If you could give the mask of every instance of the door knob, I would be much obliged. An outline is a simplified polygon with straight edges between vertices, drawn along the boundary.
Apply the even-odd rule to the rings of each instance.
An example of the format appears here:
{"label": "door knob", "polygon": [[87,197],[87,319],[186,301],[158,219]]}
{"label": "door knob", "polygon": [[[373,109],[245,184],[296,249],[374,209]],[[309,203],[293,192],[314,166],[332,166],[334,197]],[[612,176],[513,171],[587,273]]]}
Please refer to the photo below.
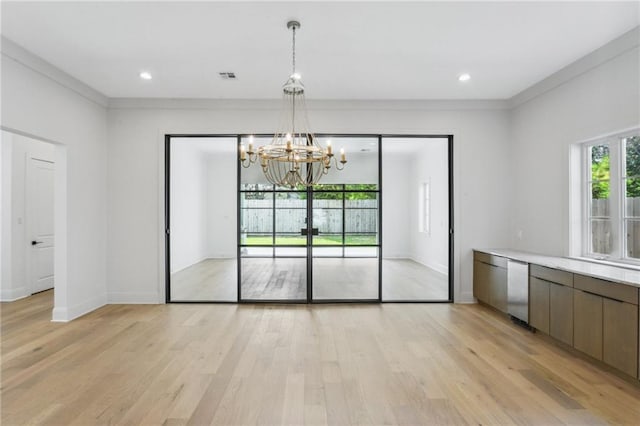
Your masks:
{"label": "door knob", "polygon": [[34,245],[45,243],[42,241],[36,241],[34,240],[31,242],[32,246],[36,246]]}

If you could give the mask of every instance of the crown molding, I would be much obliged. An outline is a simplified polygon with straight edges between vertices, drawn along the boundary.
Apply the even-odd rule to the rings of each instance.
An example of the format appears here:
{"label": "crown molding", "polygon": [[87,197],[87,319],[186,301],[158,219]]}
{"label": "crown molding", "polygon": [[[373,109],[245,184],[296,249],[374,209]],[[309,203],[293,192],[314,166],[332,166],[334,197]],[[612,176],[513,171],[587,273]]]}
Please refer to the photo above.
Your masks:
{"label": "crown molding", "polygon": [[12,60],[70,90],[87,99],[104,107],[108,107],[108,98],[103,94],[39,57],[20,46],[3,35],[0,39],[0,49],[3,60]]}
{"label": "crown molding", "polygon": [[508,100],[509,108],[513,109],[549,91],[554,89],[599,66],[623,54],[640,46],[640,26],[638,26],[592,52],[586,55],[512,97]]}
{"label": "crown molding", "polygon": [[[306,100],[307,110],[343,110],[347,111],[364,110],[459,110],[505,110],[509,108],[508,101],[504,100]],[[279,109],[281,105],[281,99],[250,100],[246,99],[178,99],[156,98],[109,98],[108,109],[183,109],[206,110],[268,110]]]}

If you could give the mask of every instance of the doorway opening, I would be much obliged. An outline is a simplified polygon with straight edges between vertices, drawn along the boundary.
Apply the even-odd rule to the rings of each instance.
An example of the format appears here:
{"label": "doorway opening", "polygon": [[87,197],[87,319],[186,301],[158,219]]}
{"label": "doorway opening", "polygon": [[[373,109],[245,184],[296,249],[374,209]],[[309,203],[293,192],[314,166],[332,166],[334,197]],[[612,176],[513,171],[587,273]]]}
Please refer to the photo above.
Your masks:
{"label": "doorway opening", "polygon": [[[258,164],[244,169],[238,161],[238,148],[250,135],[165,135],[166,302],[253,302],[301,303],[356,302],[452,302],[453,213],[452,206],[452,158],[453,136],[337,135],[315,134],[323,145],[330,139],[336,149],[343,148],[348,152],[349,162],[343,171],[332,170],[314,187],[283,187],[269,183]],[[270,135],[252,135],[257,146],[269,143]]]}
{"label": "doorway opening", "polygon": [[54,213],[56,162],[56,148],[54,144],[20,134],[2,130],[1,172],[2,176],[2,217],[1,221],[2,243],[2,278],[0,282],[0,301],[9,302],[54,288],[54,275],[55,229]]}

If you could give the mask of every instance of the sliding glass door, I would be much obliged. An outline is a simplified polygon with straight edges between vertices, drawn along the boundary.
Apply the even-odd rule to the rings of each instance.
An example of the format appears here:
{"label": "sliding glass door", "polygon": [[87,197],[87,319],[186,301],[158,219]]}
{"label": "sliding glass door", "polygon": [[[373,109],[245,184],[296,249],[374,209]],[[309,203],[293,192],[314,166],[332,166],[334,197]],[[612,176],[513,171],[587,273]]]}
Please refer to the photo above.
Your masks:
{"label": "sliding glass door", "polygon": [[343,146],[349,154],[349,162],[343,171],[329,174],[312,191],[313,201],[311,214],[317,234],[313,236],[311,249],[313,288],[313,301],[339,301],[352,300],[379,301],[379,254],[380,250],[379,227],[380,212],[379,207],[380,192],[379,183],[379,141],[377,137],[350,138],[331,138],[334,146]]}
{"label": "sliding glass door", "polygon": [[167,215],[167,285],[167,301],[195,302],[200,301],[233,302],[237,301],[236,207],[237,187],[236,179],[237,139],[233,137],[176,137],[166,141]]}
{"label": "sliding glass door", "polygon": [[[331,142],[338,148],[344,148],[349,154],[348,167],[341,171],[331,170],[323,177],[320,186],[295,188],[281,187],[267,183],[259,167],[242,168],[240,172],[240,297],[242,301],[288,301],[297,302],[343,300],[379,301],[378,254],[379,250],[378,231],[379,227],[378,138],[333,137]],[[259,145],[269,142],[256,137],[253,144]]]}
{"label": "sliding glass door", "polygon": [[451,145],[449,137],[384,137],[382,145],[382,167],[384,198],[383,233],[384,247],[382,263],[382,301],[448,301],[452,300],[450,273],[450,256],[453,238],[450,191],[451,185],[450,157]]}
{"label": "sliding glass door", "polygon": [[[305,233],[307,217],[307,191],[303,188],[291,188],[275,186],[267,182],[258,164],[240,170],[239,217],[240,298],[244,301],[277,301],[306,302],[308,298],[307,285],[307,262],[308,254],[307,245],[308,239]],[[268,143],[267,138],[255,138],[255,143],[259,145]]]}
{"label": "sliding glass door", "polygon": [[[313,187],[291,187],[273,185],[267,181],[258,163],[246,168],[237,160],[240,143],[248,146],[248,136],[166,136],[166,206],[167,302],[291,302],[295,303],[356,301],[397,302],[452,301],[452,247],[453,241],[451,136],[315,136],[324,147],[330,139],[335,150],[345,149],[348,161],[343,171],[333,168]],[[254,136],[253,145],[258,146],[270,143],[271,136]]]}

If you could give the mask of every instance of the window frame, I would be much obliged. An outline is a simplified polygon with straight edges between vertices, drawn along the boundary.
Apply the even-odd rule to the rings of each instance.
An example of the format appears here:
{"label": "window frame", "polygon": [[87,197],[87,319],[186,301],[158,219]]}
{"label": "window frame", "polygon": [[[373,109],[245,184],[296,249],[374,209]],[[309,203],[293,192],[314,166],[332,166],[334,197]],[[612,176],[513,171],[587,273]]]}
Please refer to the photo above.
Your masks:
{"label": "window frame", "polygon": [[[580,159],[582,172],[580,181],[581,191],[581,234],[580,255],[585,258],[601,261],[626,264],[632,266],[640,266],[640,258],[628,257],[628,251],[629,245],[626,231],[628,222],[640,220],[640,216],[626,216],[626,184],[628,177],[626,173],[626,140],[632,137],[640,137],[640,128],[634,128],[580,143]],[[607,220],[606,216],[598,217],[592,215],[592,186],[594,182],[592,174],[592,146],[609,145],[609,219],[611,223],[611,250],[608,254],[594,252],[592,248],[592,224],[594,220]]]}

